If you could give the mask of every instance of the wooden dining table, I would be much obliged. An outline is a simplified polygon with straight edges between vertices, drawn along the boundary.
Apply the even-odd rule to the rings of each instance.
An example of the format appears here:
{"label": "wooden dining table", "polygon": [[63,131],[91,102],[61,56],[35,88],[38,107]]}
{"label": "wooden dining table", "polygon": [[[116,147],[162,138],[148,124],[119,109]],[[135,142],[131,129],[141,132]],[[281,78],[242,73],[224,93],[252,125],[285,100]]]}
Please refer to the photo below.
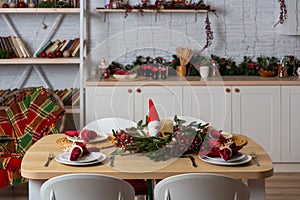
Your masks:
{"label": "wooden dining table", "polygon": [[198,167],[193,167],[188,156],[182,156],[178,158],[172,158],[165,161],[160,161],[156,162],[141,154],[132,154],[116,155],[115,160],[114,167],[109,167],[109,160],[111,152],[115,150],[116,147],[103,148],[112,145],[109,141],[94,144],[100,146],[100,151],[108,157],[102,162],[91,165],[74,166],[74,165],[63,164],[54,159],[50,163],[48,167],[44,166],[50,151],[57,155],[65,152],[55,142],[66,135],[62,134],[52,134],[44,137],[31,146],[24,156],[21,167],[21,172],[22,176],[29,179],[29,200],[40,200],[39,192],[41,185],[48,179],[61,175],[75,173],[91,173],[102,174],[124,179],[145,179],[149,180],[162,179],[175,175],[187,173],[211,173],[224,175],[245,181],[249,188],[251,196],[251,200],[265,200],[265,179],[273,175],[273,164],[271,158],[259,144],[250,138],[245,136],[248,143],[239,151],[243,153],[248,154],[255,151],[259,165],[258,167],[252,160],[246,163],[239,165],[218,165],[205,162],[196,155],[192,155]]}

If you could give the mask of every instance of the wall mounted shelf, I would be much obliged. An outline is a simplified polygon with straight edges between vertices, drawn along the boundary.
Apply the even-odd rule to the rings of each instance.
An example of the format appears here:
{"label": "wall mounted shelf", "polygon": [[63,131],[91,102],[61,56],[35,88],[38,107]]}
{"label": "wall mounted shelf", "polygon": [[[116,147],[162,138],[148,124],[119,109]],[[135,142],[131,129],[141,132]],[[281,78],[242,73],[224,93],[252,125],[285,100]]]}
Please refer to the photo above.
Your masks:
{"label": "wall mounted shelf", "polygon": [[[195,14],[195,22],[197,22],[197,14],[200,13],[207,13],[208,11],[209,10],[204,10],[186,9],[163,9],[159,10],[147,9],[142,9],[143,12],[142,12],[138,9],[133,9],[129,11],[127,11],[127,13],[154,13],[155,15],[155,21],[157,21],[157,14],[170,13],[191,13]],[[106,14],[113,13],[126,13],[126,11],[126,9],[109,9],[97,8],[94,10],[95,12],[104,13],[104,23],[106,20]]]}
{"label": "wall mounted shelf", "polygon": [[0,59],[0,64],[7,64],[5,65],[12,64],[26,64],[30,65],[39,64],[44,64],[48,65],[57,64],[78,64],[80,63],[80,59],[78,58],[51,58],[53,59],[45,58],[13,58],[11,59]]}
{"label": "wall mounted shelf", "polygon": [[21,14],[28,13],[30,14],[35,13],[65,13],[72,14],[72,13],[76,14],[80,13],[80,9],[78,8],[0,8],[0,13],[15,13],[13,14],[23,13]]}
{"label": "wall mounted shelf", "polygon": [[[143,13],[204,13],[208,12],[207,10],[203,10],[187,9],[164,9],[158,10],[146,9],[142,9],[143,11]],[[95,12],[108,13],[124,13],[127,11],[124,9],[104,9],[99,8],[95,9]],[[137,9],[132,9],[132,10],[128,12],[135,13],[141,12]]]}

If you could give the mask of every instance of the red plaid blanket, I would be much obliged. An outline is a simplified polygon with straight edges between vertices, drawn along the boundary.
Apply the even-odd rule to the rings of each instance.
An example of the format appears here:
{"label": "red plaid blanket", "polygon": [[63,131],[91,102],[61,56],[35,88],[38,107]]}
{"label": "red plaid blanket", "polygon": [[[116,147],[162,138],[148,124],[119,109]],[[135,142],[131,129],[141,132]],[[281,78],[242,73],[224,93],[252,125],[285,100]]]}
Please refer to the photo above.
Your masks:
{"label": "red plaid blanket", "polygon": [[55,127],[54,123],[62,118],[65,113],[65,110],[49,99],[41,88],[38,88],[33,91],[31,95],[22,101],[19,102],[12,105],[6,110],[0,110],[0,183],[0,187],[6,186],[8,182],[13,185],[26,181],[20,174],[20,168],[21,160],[26,152],[32,144],[42,137],[51,133],[58,133],[58,131]]}

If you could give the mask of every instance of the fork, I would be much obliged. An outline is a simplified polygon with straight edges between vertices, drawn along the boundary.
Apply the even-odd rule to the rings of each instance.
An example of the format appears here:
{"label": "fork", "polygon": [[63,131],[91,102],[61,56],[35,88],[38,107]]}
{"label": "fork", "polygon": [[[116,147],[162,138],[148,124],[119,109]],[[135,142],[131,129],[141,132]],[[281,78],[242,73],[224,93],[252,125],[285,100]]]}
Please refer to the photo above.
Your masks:
{"label": "fork", "polygon": [[110,159],[109,165],[110,167],[114,167],[114,162],[115,156],[113,154],[111,157],[110,155],[109,161]]}
{"label": "fork", "polygon": [[254,151],[250,153],[250,157],[251,156],[253,160],[256,165],[256,166],[260,166],[260,163],[258,162],[256,153]]}
{"label": "fork", "polygon": [[48,159],[44,165],[46,167],[48,167],[49,164],[54,157],[55,157],[53,152],[50,152],[48,155]]}

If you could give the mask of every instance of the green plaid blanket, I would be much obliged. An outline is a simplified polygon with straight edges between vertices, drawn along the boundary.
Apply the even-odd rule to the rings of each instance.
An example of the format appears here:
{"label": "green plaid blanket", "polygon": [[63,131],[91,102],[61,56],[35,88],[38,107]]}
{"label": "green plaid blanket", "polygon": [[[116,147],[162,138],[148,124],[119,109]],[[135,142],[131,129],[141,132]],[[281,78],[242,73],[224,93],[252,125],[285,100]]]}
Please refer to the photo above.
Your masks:
{"label": "green plaid blanket", "polygon": [[[42,137],[49,134],[58,133],[54,123],[61,119],[65,112],[66,111],[48,98],[42,87],[40,87],[35,89],[30,96],[23,100],[10,106],[7,110],[0,110],[0,170],[7,170],[7,177],[11,186],[25,181],[20,174],[20,166],[16,167],[13,167],[12,162],[19,164],[18,159],[22,159],[24,155],[31,145]],[[5,176],[0,176],[0,187],[8,180],[3,180]],[[9,169],[13,169],[13,171],[9,171]],[[4,175],[3,171],[0,174]],[[15,159],[8,159],[10,158],[17,158]]]}

